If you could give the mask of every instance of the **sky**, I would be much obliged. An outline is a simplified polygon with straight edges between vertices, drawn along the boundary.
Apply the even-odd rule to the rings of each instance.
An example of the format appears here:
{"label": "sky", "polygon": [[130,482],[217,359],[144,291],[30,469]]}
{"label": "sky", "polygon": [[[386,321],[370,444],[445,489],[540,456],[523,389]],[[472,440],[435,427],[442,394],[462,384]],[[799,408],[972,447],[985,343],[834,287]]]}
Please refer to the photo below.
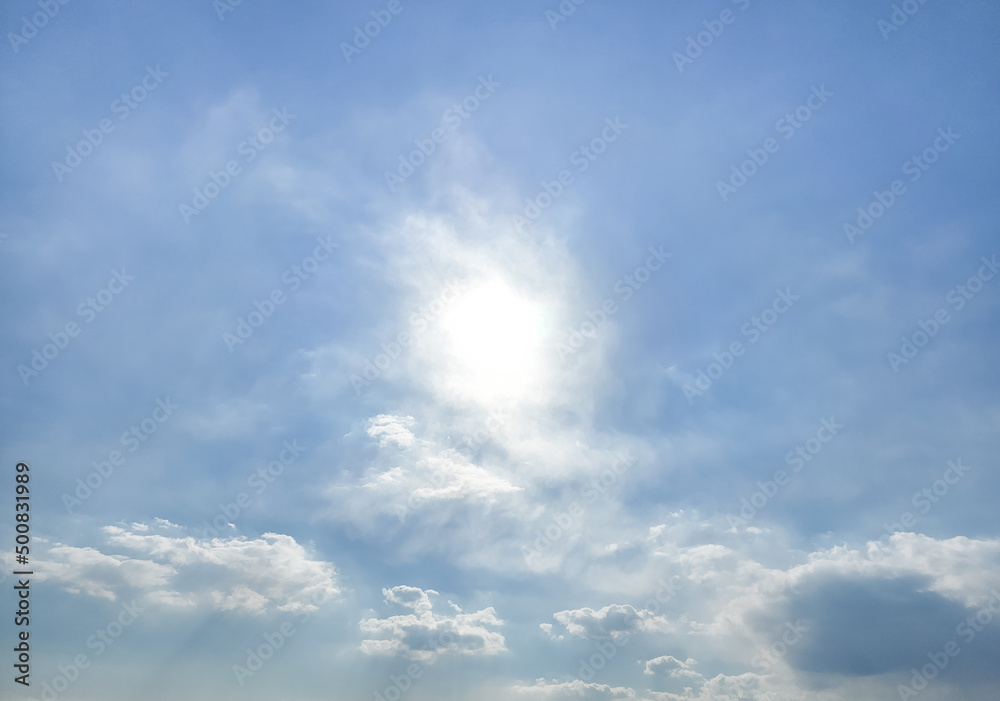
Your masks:
{"label": "sky", "polygon": [[0,178],[2,424],[0,698],[79,701],[183,700],[788,701],[995,699],[1000,683],[1000,474],[997,470],[1000,282],[997,105],[999,7],[985,0],[844,2],[521,0],[483,4],[438,0],[87,2],[80,0],[11,0],[0,10]]}

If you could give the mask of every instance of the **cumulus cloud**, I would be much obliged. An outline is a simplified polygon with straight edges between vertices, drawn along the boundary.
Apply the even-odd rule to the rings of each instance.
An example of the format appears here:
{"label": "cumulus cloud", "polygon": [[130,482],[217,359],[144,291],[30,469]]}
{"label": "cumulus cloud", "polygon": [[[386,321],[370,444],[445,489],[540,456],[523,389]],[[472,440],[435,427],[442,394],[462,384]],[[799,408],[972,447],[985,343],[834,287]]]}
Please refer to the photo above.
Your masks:
{"label": "cumulus cloud", "polygon": [[[720,606],[712,620],[693,624],[694,628],[704,633],[724,634],[739,628],[752,631],[761,611],[768,611],[784,605],[799,592],[826,582],[901,582],[915,594],[926,593],[936,595],[969,609],[990,599],[992,589],[1000,580],[1000,539],[972,539],[961,537],[939,540],[922,534],[897,533],[879,543],[871,541],[863,550],[839,546],[804,554],[804,561],[784,569],[769,568],[747,557],[733,557],[728,567],[719,566],[713,577]],[[671,559],[684,565],[685,554],[682,548]],[[698,582],[696,573],[689,570],[689,578]]]}
{"label": "cumulus cloud", "polygon": [[[743,701],[798,701],[802,694],[785,691],[780,685],[772,683],[768,678],[750,672],[738,675],[720,675],[705,681],[696,689],[687,686],[682,694],[666,692],[649,692],[649,701],[718,701],[722,699],[739,699]],[[820,693],[810,694],[809,698],[818,700],[833,701],[829,695]]]}
{"label": "cumulus cloud", "polygon": [[691,668],[697,663],[694,659],[690,658],[683,661],[669,655],[665,655],[646,661],[644,667],[644,674],[651,675],[663,675],[675,678],[695,679],[705,681],[701,674]]}
{"label": "cumulus cloud", "polygon": [[664,616],[658,616],[648,610],[635,608],[629,605],[612,604],[596,610],[586,607],[579,609],[556,612],[552,615],[573,636],[586,639],[612,639],[618,641],[626,640],[631,634],[641,632],[665,632],[672,631],[674,627]]}
{"label": "cumulus cloud", "polygon": [[539,625],[540,629],[550,637],[556,640],[563,640],[565,636],[561,635],[557,635],[553,633],[553,624],[549,623],[541,623]]}
{"label": "cumulus cloud", "polygon": [[418,613],[422,613],[431,610],[432,606],[430,599],[429,594],[438,594],[433,590],[422,590],[418,588],[404,585],[400,585],[389,589],[383,589],[383,594],[387,602],[395,603],[405,607],[414,609]]}
{"label": "cumulus cloud", "polygon": [[429,595],[437,592],[402,585],[383,590],[386,602],[412,609],[416,613],[392,616],[383,619],[373,618],[360,620],[360,629],[367,637],[361,642],[361,651],[367,654],[400,655],[415,660],[432,661],[440,654],[449,653],[471,655],[494,655],[507,650],[503,635],[491,629],[504,625],[497,617],[493,607],[470,613],[456,613],[452,616],[434,613]]}
{"label": "cumulus cloud", "polygon": [[[646,626],[661,631],[672,652],[639,665],[647,678],[691,688],[644,692],[632,681],[638,697],[665,701],[715,701],[740,684],[746,699],[841,699],[864,689],[895,694],[895,684],[908,682],[907,672],[951,638],[962,644],[955,627],[1000,601],[1000,539],[937,538],[915,533],[897,533],[880,541],[808,550],[789,548],[781,531],[733,532],[720,522],[690,514],[673,514],[664,524],[630,532],[625,524],[617,538],[632,544],[606,561],[592,558],[582,577],[611,592],[616,581],[638,586],[637,596],[646,596],[663,576],[678,582],[675,594],[657,608],[647,601],[644,614],[623,604],[560,611],[540,627],[550,638],[621,639]],[[1000,679],[988,659],[1000,653],[1000,637],[987,626],[941,676],[941,686],[960,679],[989,685]],[[571,688],[547,686],[532,693],[570,693]],[[723,670],[714,662],[695,665],[693,658],[706,659],[729,661]]]}
{"label": "cumulus cloud", "polygon": [[164,587],[178,571],[172,566],[151,561],[135,559],[120,555],[109,555],[90,547],[73,547],[56,544],[37,560],[38,578],[63,582],[65,591],[116,601],[116,591],[121,585],[143,589]]}
{"label": "cumulus cloud", "polygon": [[[149,524],[104,527],[106,543],[102,550],[54,544],[39,559],[40,577],[60,583],[65,590],[114,601],[122,597],[141,595],[150,603],[168,606],[187,607],[202,604],[221,611],[260,613],[273,609],[281,611],[310,611],[339,593],[333,565],[310,558],[302,546],[289,536],[271,533],[252,539],[233,537],[201,541],[189,536],[172,535],[178,527],[166,521]],[[114,550],[130,551],[125,554]]]}

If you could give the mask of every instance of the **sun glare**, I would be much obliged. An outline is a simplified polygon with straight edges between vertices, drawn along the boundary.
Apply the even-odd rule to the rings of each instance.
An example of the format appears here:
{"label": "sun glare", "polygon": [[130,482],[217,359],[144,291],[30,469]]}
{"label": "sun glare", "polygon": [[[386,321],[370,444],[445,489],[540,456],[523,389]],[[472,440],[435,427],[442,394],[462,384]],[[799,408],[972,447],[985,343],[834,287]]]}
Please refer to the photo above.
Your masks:
{"label": "sun glare", "polygon": [[538,304],[517,294],[503,281],[495,279],[474,287],[460,297],[447,313],[444,322],[451,380],[462,384],[465,389],[486,397],[523,395],[537,379],[541,365],[543,318]]}

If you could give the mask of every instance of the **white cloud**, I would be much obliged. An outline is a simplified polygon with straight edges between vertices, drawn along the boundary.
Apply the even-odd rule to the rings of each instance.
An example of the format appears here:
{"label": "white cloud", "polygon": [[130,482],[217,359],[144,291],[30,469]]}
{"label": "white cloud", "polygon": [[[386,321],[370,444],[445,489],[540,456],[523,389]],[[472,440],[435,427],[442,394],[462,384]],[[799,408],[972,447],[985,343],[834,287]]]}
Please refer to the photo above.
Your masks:
{"label": "white cloud", "polygon": [[549,623],[542,623],[538,626],[546,635],[556,640],[563,640],[566,638],[562,635],[557,635],[553,634],[553,624]]}
{"label": "white cloud", "polygon": [[586,682],[579,680],[574,680],[566,682],[548,681],[543,678],[539,678],[532,685],[513,685],[512,691],[524,697],[535,699],[542,699],[554,701],[569,699],[584,701],[610,701],[618,699],[626,699],[639,701],[641,698],[634,689],[627,687],[613,687],[605,684]]}
{"label": "white cloud", "polygon": [[211,591],[212,600],[215,608],[221,611],[244,610],[254,613],[263,613],[269,600],[244,584],[238,584],[232,588],[229,594],[218,591]]}
{"label": "white cloud", "polygon": [[374,514],[390,515],[401,521],[425,509],[435,509],[446,503],[462,504],[466,502],[491,504],[503,498],[519,492],[523,489],[512,482],[512,476],[499,469],[490,469],[472,463],[468,457],[437,437],[420,432],[418,424],[412,417],[380,415],[369,420],[368,435],[379,440],[379,453],[375,463],[365,470],[360,480],[345,476],[348,481],[335,485],[328,491],[339,506],[332,511],[340,517],[354,515],[359,520],[371,520]]}
{"label": "white cloud", "polygon": [[382,589],[386,601],[398,604],[405,607],[414,609],[418,613],[423,613],[432,609],[429,594],[438,594],[433,590],[429,590],[425,591],[418,588],[404,585],[400,585],[389,589]]}
{"label": "white cloud", "polygon": [[[797,701],[800,695],[790,696],[783,692],[759,675],[752,673],[746,673],[738,675],[719,675],[709,680],[701,680],[705,682],[696,690],[691,687],[686,687],[683,695],[667,692],[650,692],[650,698],[654,701],[718,701],[722,699],[740,699],[744,701]],[[825,695],[811,694],[810,699],[830,698]]]}
{"label": "white cloud", "polygon": [[371,437],[378,437],[380,447],[385,447],[395,444],[401,447],[410,447],[414,441],[414,435],[409,429],[414,423],[413,417],[409,416],[402,417],[382,414],[370,419],[366,433]]}
{"label": "white cloud", "polygon": [[57,544],[48,548],[47,552],[36,561],[38,579],[61,581],[67,591],[77,594],[84,594],[113,601],[117,599],[116,589],[121,585],[139,588],[162,588],[177,571],[171,566],[145,560],[140,560],[118,555],[109,555],[89,547],[78,548]]}
{"label": "white cloud", "polygon": [[[677,513],[656,526],[631,533],[624,523],[615,537],[631,545],[606,558],[595,557],[591,548],[580,579],[601,590],[627,592],[636,604],[657,588],[655,581],[677,579],[677,594],[657,608],[645,603],[650,623],[663,631],[664,640],[673,653],[649,660],[640,668],[649,675],[691,688],[683,690],[637,692],[637,698],[665,701],[716,701],[742,682],[746,699],[793,701],[804,697],[828,700],[894,692],[895,684],[907,681],[894,674],[912,659],[918,660],[961,621],[986,603],[1000,580],[1000,539],[936,538],[921,534],[897,533],[876,548],[874,543],[852,548],[844,545],[808,551],[788,549],[783,532],[772,528],[756,533],[730,531],[722,519],[702,520],[695,514]],[[555,613],[556,625],[542,623],[541,630],[554,639],[561,623],[568,638],[625,637],[645,619],[636,610],[621,604],[603,609],[581,608]],[[894,617],[917,614],[925,605],[931,608],[922,619],[922,633],[917,641],[901,641]],[[778,641],[788,642],[788,624],[809,626],[782,655],[768,657],[768,674],[761,674],[760,655]],[[852,655],[832,655],[846,639],[863,647]],[[876,621],[865,612],[874,604],[896,606]],[[825,692],[813,689],[812,673],[824,673]],[[554,689],[535,689],[533,693],[568,694],[574,689],[565,686]],[[693,658],[728,661],[722,670],[715,661],[695,666]],[[840,597],[836,614],[829,611],[830,597]],[[871,669],[860,682],[856,670]],[[895,653],[878,654],[880,647],[896,649]],[[867,621],[872,627],[859,632]]]}
{"label": "white cloud", "polygon": [[[733,675],[721,674],[707,680],[694,672],[689,678],[694,682],[693,686],[685,686],[681,693],[646,690],[638,690],[629,686],[616,686],[577,679],[566,681],[548,680],[540,678],[530,685],[516,684],[511,686],[506,697],[512,692],[520,697],[550,701],[613,701],[618,700],[641,701],[727,701],[734,698],[743,701],[801,701],[804,697],[814,701],[839,701],[857,696],[844,696],[838,692],[824,691],[812,689],[804,691],[784,680],[771,676],[763,676],[752,673]],[[676,675],[682,678],[690,675]]]}
{"label": "white cloud", "polygon": [[134,554],[128,555],[57,544],[48,548],[39,561],[40,577],[58,582],[68,591],[113,600],[127,596],[144,595],[149,603],[183,607],[201,604],[223,611],[262,613],[271,609],[283,611],[312,611],[322,602],[338,594],[334,568],[331,564],[310,558],[305,549],[289,536],[269,533],[252,540],[236,537],[200,541],[188,536],[167,535],[150,531],[175,531],[178,527],[167,522],[103,528],[107,543],[105,550],[124,549]]}
{"label": "white cloud", "polygon": [[750,673],[739,675],[720,675],[708,680],[701,679],[700,674],[694,687],[685,687],[682,693],[637,690],[627,686],[615,686],[576,679],[562,682],[540,678],[530,685],[518,684],[512,685],[509,689],[520,697],[550,701],[613,701],[618,700],[641,701],[721,701],[738,698],[742,701],[799,701],[803,698],[819,701],[841,701],[844,697],[821,691],[811,690],[806,694],[778,680]]}
{"label": "white cloud", "polygon": [[383,591],[387,603],[393,603],[415,610],[415,614],[396,615],[384,619],[374,618],[360,620],[360,630],[367,636],[361,643],[361,652],[372,655],[400,655],[415,660],[432,661],[440,654],[449,653],[472,655],[494,655],[507,650],[503,634],[489,629],[503,625],[503,621],[497,618],[494,608],[490,607],[471,613],[457,613],[453,616],[434,614],[429,596],[435,591],[405,586],[397,586]]}
{"label": "white cloud", "polygon": [[597,610],[586,607],[579,609],[556,612],[553,617],[564,626],[569,634],[583,639],[605,639],[609,638],[619,641],[626,639],[633,633],[644,632],[669,632],[675,628],[664,616],[658,616],[647,610],[634,608],[630,605],[612,604]]}
{"label": "white cloud", "polygon": [[[694,624],[695,629],[705,633],[726,634],[738,629],[747,630],[747,618],[755,612],[771,609],[786,599],[789,592],[806,584],[845,578],[874,581],[910,577],[927,583],[920,590],[935,593],[970,608],[985,602],[1000,579],[1000,539],[971,539],[961,536],[940,540],[921,534],[901,532],[885,539],[880,545],[874,541],[868,543],[864,551],[838,546],[805,554],[805,562],[782,569],[771,569],[748,558],[731,558],[730,568],[717,570],[713,579],[717,583],[718,613],[711,621]],[[673,559],[680,564],[688,561],[682,548]],[[696,576],[688,576],[696,582]]]}
{"label": "white cloud", "polygon": [[669,655],[665,655],[646,661],[644,665],[644,674],[651,675],[665,675],[674,678],[686,678],[704,681],[702,675],[691,668],[697,663],[694,659],[690,658],[683,661]]}

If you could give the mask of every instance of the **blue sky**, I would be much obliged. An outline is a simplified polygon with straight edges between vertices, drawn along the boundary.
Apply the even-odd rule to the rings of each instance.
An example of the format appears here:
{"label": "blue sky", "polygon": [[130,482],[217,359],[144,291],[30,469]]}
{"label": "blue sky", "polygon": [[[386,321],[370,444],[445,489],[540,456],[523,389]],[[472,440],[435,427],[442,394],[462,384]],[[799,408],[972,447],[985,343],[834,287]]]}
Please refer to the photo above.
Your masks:
{"label": "blue sky", "polygon": [[992,3],[646,2],[315,2],[17,3],[3,7],[1,248],[3,350],[3,601],[14,610],[14,464],[29,463],[31,476],[31,687],[16,684],[9,662],[16,626],[3,625],[4,699],[491,699],[683,701],[991,698],[999,684],[1000,542],[996,509],[998,292],[996,87],[1000,14]]}

